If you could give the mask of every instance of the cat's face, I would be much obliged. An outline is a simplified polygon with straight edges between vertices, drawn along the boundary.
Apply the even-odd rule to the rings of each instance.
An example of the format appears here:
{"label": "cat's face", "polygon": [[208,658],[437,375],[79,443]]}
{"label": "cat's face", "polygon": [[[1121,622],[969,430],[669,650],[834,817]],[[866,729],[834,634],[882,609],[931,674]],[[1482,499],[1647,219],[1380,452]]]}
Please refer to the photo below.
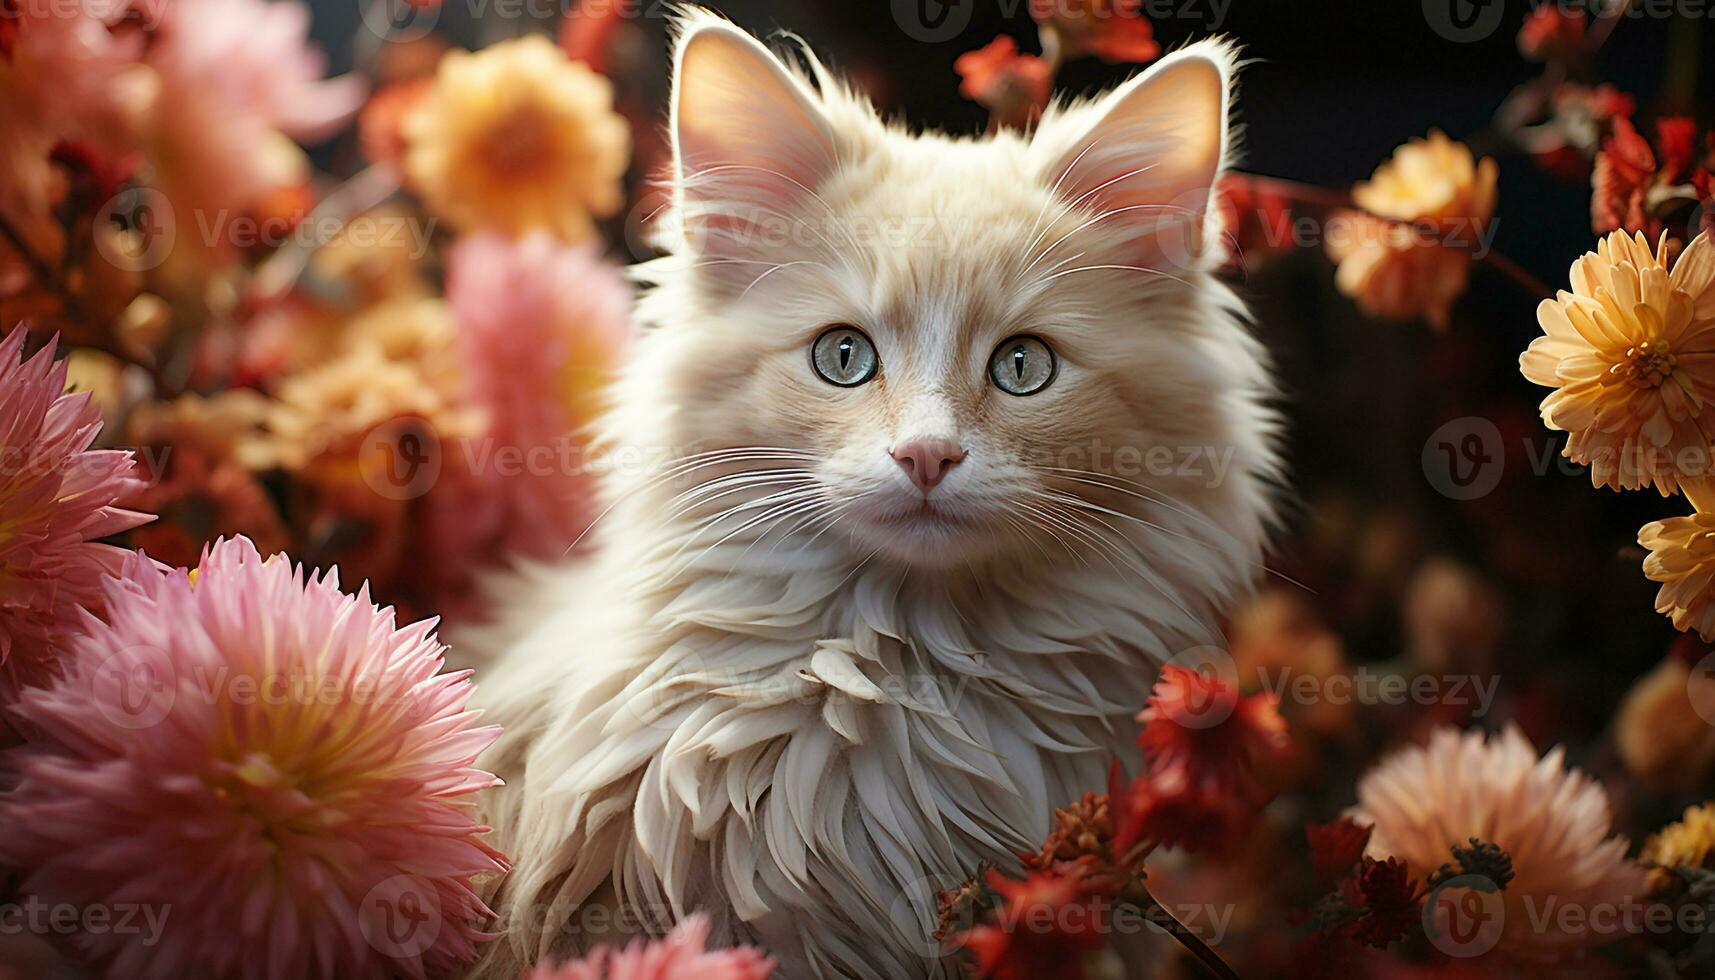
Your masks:
{"label": "cat's face", "polygon": [[917,566],[950,567],[1002,557],[1120,562],[1136,558],[1132,532],[1185,519],[1259,521],[1255,476],[1268,454],[1259,435],[1241,431],[1259,420],[1255,397],[1265,383],[1254,349],[1223,307],[1231,296],[1210,282],[1205,213],[1224,150],[1228,52],[1215,46],[1179,54],[1101,101],[1051,117],[1032,138],[1011,134],[978,141],[907,135],[884,126],[853,96],[827,88],[818,96],[745,35],[718,21],[699,20],[680,44],[673,130],[678,157],[675,221],[666,234],[677,257],[644,309],[660,326],[641,348],[643,385],[673,403],[665,423],[684,446],[756,451],[698,475],[741,476],[721,504],[741,503],[784,535],[850,542],[857,558],[875,555]]}

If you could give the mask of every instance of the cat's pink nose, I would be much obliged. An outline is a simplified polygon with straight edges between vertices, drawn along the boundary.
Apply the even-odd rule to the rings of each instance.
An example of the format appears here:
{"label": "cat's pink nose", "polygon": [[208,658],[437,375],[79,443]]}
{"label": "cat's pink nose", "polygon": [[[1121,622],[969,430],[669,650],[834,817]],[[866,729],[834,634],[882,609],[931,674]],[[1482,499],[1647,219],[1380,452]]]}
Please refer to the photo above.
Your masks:
{"label": "cat's pink nose", "polygon": [[948,471],[965,457],[965,451],[955,442],[942,439],[916,439],[895,446],[891,451],[891,455],[916,485],[926,493],[941,482]]}

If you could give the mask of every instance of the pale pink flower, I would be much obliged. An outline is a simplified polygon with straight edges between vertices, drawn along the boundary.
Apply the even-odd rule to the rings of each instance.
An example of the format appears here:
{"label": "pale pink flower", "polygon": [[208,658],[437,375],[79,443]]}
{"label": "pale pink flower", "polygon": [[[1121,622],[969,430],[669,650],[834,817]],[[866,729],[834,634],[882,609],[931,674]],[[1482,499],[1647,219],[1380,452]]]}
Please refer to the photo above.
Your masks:
{"label": "pale pink flower", "polygon": [[646,942],[637,940],[623,950],[608,948],[599,949],[582,959],[556,967],[538,967],[524,980],[766,980],[773,972],[774,962],[757,950],[746,948],[712,951],[705,950],[709,929],[708,919],[700,915],[694,915],[677,925],[665,938]]}
{"label": "pale pink flower", "polygon": [[1527,972],[1564,968],[1577,977],[1582,951],[1626,938],[1624,910],[1640,908],[1649,895],[1644,870],[1627,858],[1628,840],[1610,835],[1612,818],[1608,796],[1598,780],[1566,766],[1561,747],[1542,757],[1516,727],[1493,736],[1446,727],[1434,731],[1427,744],[1398,751],[1370,770],[1359,782],[1354,820],[1374,826],[1366,854],[1379,860],[1394,856],[1409,864],[1412,876],[1422,881],[1451,859],[1450,849],[1473,838],[1498,845],[1510,856],[1515,877],[1498,895],[1500,932],[1490,956],[1519,964]]}
{"label": "pale pink flower", "polygon": [[[57,3],[23,2],[13,8],[0,6],[0,28],[10,39],[0,52],[0,104],[6,107],[0,133],[0,210],[30,230],[61,194],[49,156],[55,145],[66,140],[82,140],[110,155],[122,152],[131,133],[132,114],[145,94],[131,63],[141,49],[141,35],[117,36],[108,28],[133,6],[125,0],[63,0]],[[52,243],[35,239],[37,248],[52,249]]]}
{"label": "pale pink flower", "polygon": [[149,147],[158,172],[155,182],[174,207],[180,241],[217,235],[223,221],[256,203],[266,192],[305,180],[308,164],[289,138],[313,143],[334,134],[362,105],[365,85],[353,76],[324,80],[325,58],[308,41],[310,10],[294,0],[176,0],[167,8],[155,42],[147,49],[146,62],[158,78],[156,109],[152,114]]}
{"label": "pale pink flower", "polygon": [[449,253],[447,293],[460,331],[461,359],[472,402],[489,417],[487,435],[454,448],[441,486],[428,496],[435,540],[448,572],[468,575],[471,556],[516,553],[540,557],[555,557],[577,538],[593,517],[592,481],[585,455],[590,427],[605,405],[604,388],[629,348],[631,292],[620,271],[587,246],[565,246],[544,232],[513,241],[495,233],[462,239]]}
{"label": "pale pink flower", "polygon": [[43,681],[54,674],[56,660],[76,627],[79,608],[100,608],[100,578],[120,566],[126,553],[96,540],[143,524],[151,518],[122,507],[144,489],[129,452],[89,449],[101,429],[101,416],[89,393],[65,394],[67,364],[53,359],[53,343],[27,360],[20,360],[26,332],[17,327],[0,342],[0,704],[10,699],[21,684]]}
{"label": "pale pink flower", "polygon": [[67,938],[109,976],[131,980],[441,977],[473,958],[490,913],[473,891],[472,876],[504,871],[504,859],[483,842],[471,795],[498,782],[473,761],[498,735],[467,708],[468,672],[446,673],[432,620],[396,628],[393,611],[374,606],[365,587],[354,596],[340,592],[336,573],[309,577],[281,554],[264,560],[246,538],[213,543],[196,573],[162,569],[139,555],[105,583],[108,622],[87,616],[56,684],[24,692],[15,710],[33,736],[7,760],[18,782],[0,801],[0,864],[21,870],[20,891],[45,903],[90,909],[123,903],[166,913],[156,943],[93,929]]}

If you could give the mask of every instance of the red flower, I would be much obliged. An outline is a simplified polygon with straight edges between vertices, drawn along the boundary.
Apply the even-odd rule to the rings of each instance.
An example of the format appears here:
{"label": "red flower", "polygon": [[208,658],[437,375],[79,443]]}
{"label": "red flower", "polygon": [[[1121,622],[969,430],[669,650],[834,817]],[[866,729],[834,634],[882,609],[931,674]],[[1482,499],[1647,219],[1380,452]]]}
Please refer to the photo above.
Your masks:
{"label": "red flower", "polygon": [[976,955],[976,976],[1001,980],[1082,980],[1082,953],[1101,948],[1106,942],[1109,905],[1100,892],[1087,886],[1083,866],[1060,872],[1028,872],[1023,881],[1014,881],[991,869],[986,882],[1004,900],[994,923],[976,926],[957,937],[956,942]]}
{"label": "red flower", "polygon": [[1604,234],[1623,228],[1629,231],[1650,231],[1646,226],[1648,219],[1644,206],[1646,189],[1656,174],[1657,161],[1649,145],[1628,119],[1615,117],[1611,134],[1598,154],[1594,165],[1591,213],[1593,230],[1598,234]]}
{"label": "red flower", "polygon": [[1224,851],[1239,840],[1255,815],[1262,796],[1224,792],[1218,783],[1196,781],[1184,768],[1176,767],[1157,772],[1143,772],[1121,795],[1122,804],[1117,807],[1115,849],[1123,854],[1143,840],[1192,852]]}
{"label": "red flower", "polygon": [[1554,3],[1543,3],[1533,9],[1527,17],[1517,37],[1518,49],[1528,59],[1541,62],[1564,59],[1581,54],[1587,23],[1587,16],[1583,10],[1569,11]]}
{"label": "red flower", "polygon": [[1656,144],[1660,152],[1662,176],[1667,180],[1676,182],[1684,179],[1693,164],[1696,151],[1696,122],[1690,117],[1667,117],[1656,120]]}
{"label": "red flower", "polygon": [[1144,62],[1152,60],[1160,54],[1160,46],[1153,36],[1153,28],[1141,10],[1142,0],[1030,0],[1031,15],[1045,32],[1052,32],[1059,44],[1062,55],[1069,58],[1088,54],[1111,63]]}
{"label": "red flower", "polygon": [[1293,216],[1289,199],[1243,174],[1229,174],[1220,180],[1217,199],[1223,226],[1234,264],[1253,266],[1260,258],[1290,250],[1293,244],[1292,224]]}
{"label": "red flower", "polygon": [[404,155],[405,145],[401,130],[402,121],[408,113],[430,90],[433,79],[419,78],[389,84],[377,90],[361,111],[358,121],[359,145],[364,156],[373,163],[395,163]]}
{"label": "red flower", "polygon": [[1347,900],[1352,906],[1364,909],[1366,914],[1352,925],[1352,935],[1359,943],[1382,948],[1403,937],[1412,926],[1421,921],[1421,898],[1416,881],[1410,878],[1408,865],[1391,856],[1384,863],[1365,857],[1359,874],[1348,883]]}
{"label": "red flower", "polygon": [[1225,679],[1176,666],[1165,666],[1146,707],[1137,719],[1145,725],[1137,741],[1150,760],[1149,767],[1154,770],[1182,767],[1188,769],[1197,782],[1218,782],[1237,792],[1250,784],[1253,760],[1282,754],[1287,744],[1285,724],[1271,695],[1241,696],[1236,686]]}
{"label": "red flower", "polygon": [[1360,824],[1346,816],[1327,824],[1309,824],[1305,830],[1311,849],[1313,866],[1319,880],[1328,881],[1339,879],[1359,864],[1372,832],[1372,826]]}
{"label": "red flower", "polygon": [[580,3],[562,19],[558,36],[560,46],[570,60],[583,62],[596,72],[606,74],[608,69],[608,56],[615,34],[623,24],[624,4],[599,0],[594,3]]}
{"label": "red flower", "polygon": [[997,124],[1023,127],[1035,120],[1046,106],[1051,92],[1053,71],[1041,57],[1019,53],[1014,40],[1008,36],[999,36],[984,47],[961,55],[955,62],[955,69],[963,79],[959,88],[962,95],[988,108]]}

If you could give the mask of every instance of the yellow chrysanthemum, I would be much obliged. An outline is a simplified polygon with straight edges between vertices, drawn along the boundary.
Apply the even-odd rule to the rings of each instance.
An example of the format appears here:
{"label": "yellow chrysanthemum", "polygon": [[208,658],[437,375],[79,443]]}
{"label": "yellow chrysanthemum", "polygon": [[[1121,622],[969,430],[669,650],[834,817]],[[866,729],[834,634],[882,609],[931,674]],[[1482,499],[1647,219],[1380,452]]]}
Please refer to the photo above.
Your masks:
{"label": "yellow chrysanthemum", "polygon": [[1715,244],[1706,232],[1692,241],[1669,274],[1664,240],[1654,252],[1643,237],[1617,232],[1600,241],[1595,252],[1585,254],[1571,268],[1572,290],[1540,304],[1537,317],[1546,335],[1535,339],[1519,361],[1523,375],[1532,382],[1556,389],[1541,402],[1544,424],[1570,434],[1563,455],[1590,468],[1595,485],[1629,489],[1654,486],[1665,496],[1678,491],[1686,481],[1710,477],[1710,448],[1715,426],[1715,316]]}
{"label": "yellow chrysanthemum", "polygon": [[1715,848],[1715,801],[1687,808],[1678,822],[1669,825],[1647,839],[1639,855],[1640,863],[1653,866],[1657,869],[1652,876],[1652,882],[1658,892],[1671,890],[1673,879],[1667,868],[1708,868]]}
{"label": "yellow chrysanthemum", "polygon": [[1335,285],[1368,315],[1391,319],[1425,318],[1438,329],[1446,327],[1453,303],[1465,289],[1472,260],[1471,249],[1481,241],[1483,229],[1494,213],[1498,168],[1493,159],[1476,160],[1468,147],[1434,130],[1428,137],[1403,144],[1369,179],[1353,188],[1353,199],[1366,213],[1345,216],[1346,220],[1329,228],[1327,251],[1339,265]]}
{"label": "yellow chrysanthemum", "polygon": [[434,210],[464,230],[497,229],[514,235],[545,228],[569,242],[590,236],[594,219],[616,213],[623,199],[620,181],[629,160],[629,125],[613,111],[611,83],[582,64],[571,61],[545,37],[531,36],[497,44],[475,53],[451,52],[443,58],[432,89],[404,119],[405,169],[408,180]]}
{"label": "yellow chrysanthemum", "polygon": [[1689,516],[1673,517],[1645,525],[1639,532],[1638,543],[1651,551],[1643,563],[1645,576],[1662,584],[1656,602],[1657,612],[1670,616],[1676,628],[1685,631],[1696,630],[1705,641],[1715,642],[1715,514],[1701,512]]}

